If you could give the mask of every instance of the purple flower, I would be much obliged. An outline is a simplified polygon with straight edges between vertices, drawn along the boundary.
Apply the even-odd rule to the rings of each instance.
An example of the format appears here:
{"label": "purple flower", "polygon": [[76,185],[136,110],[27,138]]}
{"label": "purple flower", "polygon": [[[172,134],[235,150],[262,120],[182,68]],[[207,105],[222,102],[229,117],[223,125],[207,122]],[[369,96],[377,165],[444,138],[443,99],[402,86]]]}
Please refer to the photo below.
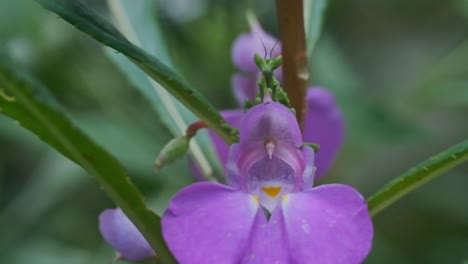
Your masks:
{"label": "purple flower", "polygon": [[[315,178],[320,178],[325,175],[332,163],[342,143],[344,136],[344,121],[343,116],[334,99],[334,96],[327,90],[321,87],[310,87],[307,92],[307,109],[305,117],[304,129],[302,137],[304,142],[316,143],[320,146],[320,150],[316,153],[315,160],[317,170],[315,174]],[[210,136],[215,147],[215,150],[223,165],[227,166],[227,154],[229,151],[229,146],[210,129]],[[221,111],[222,115],[230,125],[239,128],[243,110],[227,110]],[[192,171],[195,175],[201,175],[197,169],[192,163]],[[201,180],[201,176],[196,177]]]}
{"label": "purple flower", "polygon": [[[220,112],[229,124],[240,129],[240,142],[230,148],[213,131],[209,132],[219,158],[229,172],[229,186],[206,182],[194,184],[183,189],[173,199],[163,217],[163,233],[170,248],[181,263],[284,263],[360,263],[369,252],[373,231],[365,202],[358,192],[350,187],[336,184],[310,188],[315,174],[316,179],[325,174],[341,144],[344,133],[344,124],[342,115],[334,100],[333,95],[324,88],[316,87],[308,90],[307,97],[308,106],[302,136],[294,117],[289,109],[275,102],[268,101],[251,109],[245,115],[241,109]],[[264,51],[259,36],[269,52],[277,40],[257,26],[251,32],[238,38],[233,47],[233,61],[242,72],[235,75],[231,81],[237,99],[242,104],[245,99],[253,100],[258,91],[256,81],[261,74],[253,62],[253,55]],[[105,240],[125,258],[136,261],[154,257],[155,253],[133,224],[120,209],[107,209],[99,216],[100,230]],[[300,147],[304,141],[320,144],[320,150],[316,155],[310,147]],[[282,80],[282,71],[280,67],[275,73],[278,80]],[[272,55],[277,56],[281,50],[278,44]],[[197,168],[192,164],[193,171],[197,176]],[[269,218],[264,214],[263,209],[269,212]]]}
{"label": "purple flower", "polygon": [[[304,142],[315,143],[320,145],[320,150],[316,155],[315,160],[317,168],[315,175],[316,179],[324,176],[333,162],[338,151],[343,141],[345,128],[343,115],[335,101],[333,94],[324,88],[320,87],[309,87],[307,94],[307,107],[305,118],[303,137]],[[268,52],[279,41],[271,35],[265,32],[258,23],[252,26],[251,32],[242,34],[235,40],[232,49],[232,59],[234,64],[241,72],[234,75],[231,80],[231,84],[235,97],[241,106],[247,98],[253,102],[259,90],[256,81],[260,78],[261,72],[253,61],[254,53],[263,54],[264,50],[262,40]],[[210,130],[210,135],[214,144],[216,152],[222,164],[226,166],[228,150],[229,146],[217,136],[214,132]],[[240,110],[227,110],[221,111],[222,115],[230,125],[239,128],[241,117],[244,111]],[[195,164],[191,163],[192,172],[198,179],[202,179],[201,174]],[[281,51],[281,46],[279,42],[273,51],[272,56],[280,55]],[[274,72],[276,77],[281,83],[282,79],[282,69],[281,67]]]}
{"label": "purple flower", "polygon": [[332,184],[311,188],[314,171],[314,151],[308,147],[302,147],[302,136],[295,118],[288,108],[276,102],[266,101],[250,109],[242,118],[240,125],[240,142],[231,146],[227,167],[229,172],[229,186],[208,182],[195,183],[179,191],[171,201],[162,219],[163,235],[171,251],[180,263],[317,263],[343,263],[350,264],[362,262],[370,251],[373,232],[373,228],[365,201],[361,195],[351,187],[337,184]]}
{"label": "purple flower", "polygon": [[116,249],[123,258],[134,261],[138,261],[150,258],[155,256],[155,253],[143,236],[134,225],[121,210],[117,208],[118,209],[107,209],[100,214],[99,219],[99,229],[106,242]]}

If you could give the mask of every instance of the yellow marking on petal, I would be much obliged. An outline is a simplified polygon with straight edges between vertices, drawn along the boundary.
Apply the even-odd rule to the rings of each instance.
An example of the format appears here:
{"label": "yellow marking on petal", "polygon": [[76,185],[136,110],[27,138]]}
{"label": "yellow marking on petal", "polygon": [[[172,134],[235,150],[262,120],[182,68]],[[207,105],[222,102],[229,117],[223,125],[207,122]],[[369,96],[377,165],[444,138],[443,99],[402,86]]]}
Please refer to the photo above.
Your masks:
{"label": "yellow marking on petal", "polygon": [[258,204],[259,202],[259,197],[255,195],[252,195],[252,199],[256,201]]}
{"label": "yellow marking on petal", "polygon": [[280,187],[262,187],[262,191],[268,195],[273,198],[277,196],[281,191],[282,188]]}
{"label": "yellow marking on petal", "polygon": [[283,202],[287,199],[289,195],[288,194],[284,194],[281,198],[282,203]]}

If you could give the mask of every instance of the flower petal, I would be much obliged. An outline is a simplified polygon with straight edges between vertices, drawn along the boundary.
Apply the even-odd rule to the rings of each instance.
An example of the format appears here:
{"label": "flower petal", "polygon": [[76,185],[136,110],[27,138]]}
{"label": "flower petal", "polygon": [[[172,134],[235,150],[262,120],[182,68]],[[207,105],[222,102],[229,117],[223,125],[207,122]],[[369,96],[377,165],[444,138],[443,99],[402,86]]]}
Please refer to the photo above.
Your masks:
{"label": "flower petal", "polygon": [[241,189],[241,183],[244,184],[242,176],[239,167],[237,163],[241,153],[240,152],[240,145],[237,143],[230,146],[229,151],[229,155],[228,160],[226,165],[227,175],[227,184],[237,189]]}
{"label": "flower petal", "polygon": [[336,184],[331,184],[309,189],[302,192],[292,193],[284,198],[282,206],[285,232],[289,246],[291,263],[309,263],[312,259],[315,264],[325,263],[330,264],[348,264],[361,263],[366,257],[370,251],[373,234],[373,228],[365,200],[356,190],[349,186]]}
{"label": "flower petal", "polygon": [[263,103],[255,106],[248,110],[243,117],[239,128],[240,134],[240,143],[244,145],[251,146],[256,143],[264,143],[265,140],[269,139],[273,139],[278,142],[290,144],[296,147],[302,146],[302,136],[296,118],[290,109],[279,103],[271,101],[266,101]]}
{"label": "flower petal", "polygon": [[238,102],[240,106],[244,106],[243,105],[246,99],[254,101],[259,89],[256,82],[258,78],[256,74],[238,74],[233,75],[231,80],[231,84],[234,94],[234,95]]}
{"label": "flower petal", "polygon": [[[259,88],[257,84],[257,80],[261,78],[262,74],[259,70],[257,73],[248,73],[244,74],[238,73],[234,75],[231,79],[231,86],[236,99],[242,108],[246,99],[253,101],[255,101],[255,98],[259,91]],[[274,72],[275,76],[280,83],[282,83],[283,79],[282,65],[276,70]]]}
{"label": "flower petal", "polygon": [[99,228],[102,235],[107,242],[109,244],[114,248],[126,259],[136,261],[147,259],[155,256],[155,253],[143,236],[134,225],[120,209],[108,209],[102,212],[99,217]]}
{"label": "flower petal", "polygon": [[266,222],[258,226],[251,234],[251,249],[247,253],[241,263],[244,264],[288,264],[287,257],[288,259],[287,241],[284,235],[284,223],[283,216],[281,212],[281,206],[276,208],[268,222]]}
{"label": "flower petal", "polygon": [[316,143],[320,145],[320,150],[316,153],[315,162],[317,169],[315,177],[318,178],[324,175],[332,163],[340,147],[344,137],[344,118],[339,108],[336,103],[333,95],[325,89],[320,87],[311,87],[307,93],[307,103],[308,105],[305,120],[303,138],[305,142]]}
{"label": "flower petal", "polygon": [[[236,154],[229,156],[230,161],[228,162],[237,165],[237,174],[247,176],[253,165],[266,158],[270,159],[265,149],[264,144],[258,143],[251,146],[243,146],[240,144],[233,144],[231,148],[231,152]],[[286,144],[281,146],[277,147],[272,157],[278,158],[287,164],[294,172],[296,180],[295,190],[299,190],[303,186],[301,175],[305,166],[303,154],[300,149]],[[245,186],[248,179],[246,178],[240,181],[239,180],[240,186]],[[266,169],[270,169],[271,166],[267,166]],[[263,175],[268,177],[267,175]]]}
{"label": "flower petal", "polygon": [[305,167],[302,176],[302,183],[303,181],[302,187],[305,189],[312,187],[312,186],[314,179],[315,169],[316,171],[315,162],[315,151],[310,147],[304,146],[302,149],[304,160]]}
{"label": "flower petal", "polygon": [[171,201],[168,208],[164,214],[162,220],[163,235],[172,253],[181,264],[188,263],[192,264],[205,263],[238,263],[248,250],[251,230],[256,230],[256,226],[264,224],[266,219],[255,197],[227,186],[208,182],[199,182],[181,190]]}
{"label": "flower petal", "polygon": [[[215,132],[210,129],[209,132],[210,138],[211,138],[218,156],[222,165],[225,166],[227,162],[229,150],[229,145],[224,142]],[[242,109],[238,109],[234,110],[224,110],[220,112],[220,113],[229,125],[236,127],[236,128],[240,126],[240,122],[243,115],[244,114]]]}

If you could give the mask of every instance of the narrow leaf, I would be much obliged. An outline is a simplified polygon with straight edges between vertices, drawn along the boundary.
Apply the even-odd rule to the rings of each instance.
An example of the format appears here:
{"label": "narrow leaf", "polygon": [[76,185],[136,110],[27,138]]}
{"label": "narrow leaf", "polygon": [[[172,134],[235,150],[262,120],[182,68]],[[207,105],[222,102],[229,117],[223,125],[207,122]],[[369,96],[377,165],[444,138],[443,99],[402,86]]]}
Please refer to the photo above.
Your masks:
{"label": "narrow leaf", "polygon": [[125,55],[135,64],[163,87],[202,120],[230,145],[237,141],[237,130],[229,126],[218,112],[213,105],[208,102],[198,91],[192,88],[189,84],[170,68],[159,60],[138,47],[129,42],[115,27],[107,21],[94,13],[79,1],[47,0],[35,0],[47,9],[57,14],[70,23],[103,44],[108,46]]}
{"label": "narrow leaf", "polygon": [[432,157],[413,168],[397,178],[390,182],[379,191],[368,199],[368,205],[371,216],[375,216],[381,211],[407,194],[450,169],[468,160],[468,140],[466,140]]}
{"label": "narrow leaf", "polygon": [[304,0],[304,18],[306,38],[307,54],[308,58],[310,58],[318,40],[320,37],[322,29],[322,26],[326,9],[328,4],[328,0]]}
{"label": "narrow leaf", "polygon": [[0,112],[15,120],[22,126],[30,131],[68,158],[82,167],[90,174],[94,176],[100,185],[109,196],[126,214],[138,228],[155,250],[160,258],[170,262],[174,262],[162,238],[160,226],[160,218],[146,207],[142,196],[137,189],[131,182],[123,166],[111,155],[91,140],[76,127],[72,123],[68,118],[59,112],[35,98],[33,88],[30,83],[26,83],[10,70],[0,67]]}
{"label": "narrow leaf", "polygon": [[[107,0],[110,9],[112,17],[117,28],[135,45],[144,49],[151,55],[156,56],[167,65],[171,67],[171,61],[160,30],[154,16],[155,12],[155,1],[149,0],[141,0],[136,2],[127,0]],[[191,123],[195,122],[199,119],[183,105],[172,97],[164,88],[154,81],[126,57],[121,54],[118,54],[109,48],[106,48],[106,54],[127,76],[133,85],[146,97],[153,108],[158,114],[162,122],[176,138],[185,134],[185,130]],[[207,133],[201,133],[191,140],[190,149],[191,157],[198,166],[206,179],[213,180],[213,170],[215,175],[221,176],[224,173],[220,163],[215,153],[214,148],[209,138]]]}

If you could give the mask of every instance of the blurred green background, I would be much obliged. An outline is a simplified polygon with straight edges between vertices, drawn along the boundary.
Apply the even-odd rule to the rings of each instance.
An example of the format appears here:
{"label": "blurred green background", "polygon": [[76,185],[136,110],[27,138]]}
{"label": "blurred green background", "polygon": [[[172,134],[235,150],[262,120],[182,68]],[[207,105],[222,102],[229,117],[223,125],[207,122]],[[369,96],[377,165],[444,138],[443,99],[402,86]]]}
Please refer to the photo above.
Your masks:
{"label": "blurred green background", "polygon": [[[333,91],[346,117],[347,127],[346,142],[329,176],[318,184],[337,182],[351,184],[368,197],[390,180],[431,155],[467,138],[468,134],[468,0],[433,1],[332,0],[327,11],[322,36],[310,62],[313,84],[321,85]],[[187,160],[181,160],[154,176],[152,170],[154,157],[171,136],[149,104],[105,55],[102,46],[32,1],[2,0],[0,4],[0,57],[29,72],[47,86],[79,126],[123,162],[135,182],[146,196],[151,207],[160,212],[175,191],[193,180],[189,173]],[[114,253],[103,241],[98,232],[97,217],[101,210],[114,206],[92,178],[79,168],[8,118],[0,115],[0,263],[110,263]],[[427,184],[376,216],[374,247],[366,263],[468,263],[468,167],[466,163]],[[160,24],[177,69],[215,105],[221,109],[237,107],[230,89],[230,79],[235,70],[230,59],[230,46],[237,34],[248,30],[244,14],[247,7],[253,7],[265,29],[277,35],[273,1],[158,0],[154,14]],[[87,0],[87,4],[103,15],[109,14],[105,2]]]}

